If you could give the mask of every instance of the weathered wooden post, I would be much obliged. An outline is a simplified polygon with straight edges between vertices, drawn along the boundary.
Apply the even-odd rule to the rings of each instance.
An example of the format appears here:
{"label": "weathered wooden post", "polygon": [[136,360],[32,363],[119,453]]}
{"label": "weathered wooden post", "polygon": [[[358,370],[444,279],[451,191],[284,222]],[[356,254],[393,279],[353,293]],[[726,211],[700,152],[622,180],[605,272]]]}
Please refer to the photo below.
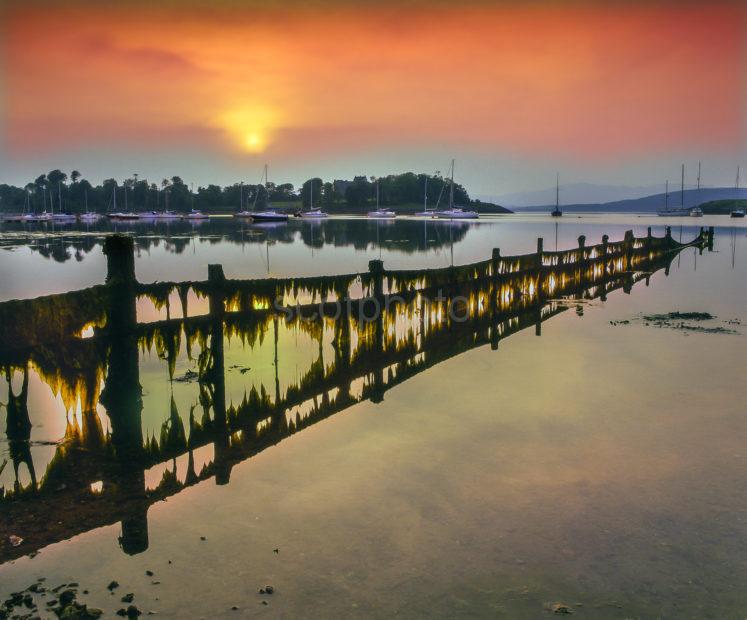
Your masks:
{"label": "weathered wooden post", "polygon": [[[376,351],[380,354],[384,354],[384,299],[383,286],[384,268],[383,261],[377,259],[369,261],[369,269],[372,279],[372,285],[374,302],[376,327],[375,341]],[[374,372],[374,386],[371,397],[371,401],[375,403],[383,401],[385,389],[384,385],[383,368],[380,368]]]}
{"label": "weathered wooden post", "polygon": [[215,479],[216,485],[225,485],[230,481],[231,466],[229,456],[229,433],[227,425],[225,387],[224,334],[225,301],[226,295],[225,285],[226,281],[222,266],[218,264],[210,264],[208,268],[208,287],[209,309],[211,320],[210,359],[211,365],[200,379],[209,385],[213,408],[213,425],[214,435],[213,440]]}
{"label": "weathered wooden post", "polygon": [[665,229],[665,242],[667,246],[668,247],[672,247],[673,243],[671,228],[670,226],[666,226]]}
{"label": "weathered wooden post", "polygon": [[109,300],[107,329],[111,338],[105,384],[98,401],[105,407],[111,426],[111,441],[120,466],[113,480],[114,484],[129,501],[134,501],[136,506],[133,512],[122,520],[120,544],[124,552],[131,555],[145,551],[148,547],[148,531],[147,506],[141,501],[145,496],[145,482],[144,471],[140,465],[143,453],[142,416],[142,389],[139,379],[139,353],[136,339],[130,335],[137,325],[136,306],[137,283],[134,266],[134,242],[132,238],[124,235],[111,235],[105,239],[103,251],[107,258],[107,284]]}
{"label": "weathered wooden post", "polygon": [[499,340],[498,336],[496,319],[498,312],[499,277],[500,275],[499,271],[501,256],[499,247],[492,250],[491,265],[491,273],[492,271],[491,286],[490,312],[491,322],[491,350],[497,350]]}
{"label": "weathered wooden post", "polygon": [[601,252],[602,258],[603,272],[603,276],[605,276],[609,273],[608,266],[608,262],[607,258],[608,250],[609,237],[606,233],[602,237]]}
{"label": "weathered wooden post", "polygon": [[709,226],[708,231],[708,236],[707,247],[710,252],[712,252],[714,247],[714,228],[713,226]]}
{"label": "weathered wooden post", "polygon": [[134,259],[134,242],[132,237],[121,235],[111,235],[105,239],[103,251],[107,258],[107,275],[106,282],[108,286],[109,298],[107,329],[110,333],[124,335],[133,331],[137,323],[136,300],[136,293],[137,281],[135,276]]}
{"label": "weathered wooden post", "polygon": [[543,299],[543,287],[544,283],[543,272],[543,238],[537,238],[537,246],[536,263],[537,267],[536,302],[536,310],[535,333],[536,336],[541,336],[541,315]]}
{"label": "weathered wooden post", "polygon": [[632,229],[625,232],[623,244],[624,252],[624,271],[630,271],[632,267],[632,259],[635,239]]}
{"label": "weathered wooden post", "polygon": [[209,264],[208,269],[209,297],[209,312],[212,317],[221,316],[225,313],[225,299],[226,295],[225,290],[225,276],[223,270],[222,265],[218,264]]}

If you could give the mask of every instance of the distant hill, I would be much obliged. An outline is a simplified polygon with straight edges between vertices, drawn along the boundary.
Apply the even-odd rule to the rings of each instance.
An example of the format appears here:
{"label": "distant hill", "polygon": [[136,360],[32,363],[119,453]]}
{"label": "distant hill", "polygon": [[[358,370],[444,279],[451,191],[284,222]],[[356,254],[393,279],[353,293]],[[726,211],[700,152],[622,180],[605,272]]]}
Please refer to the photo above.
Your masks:
{"label": "distant hill", "polygon": [[[631,213],[651,213],[664,206],[665,200],[665,193],[659,193],[638,198],[601,203],[567,204],[561,203],[561,207],[564,212],[608,212]],[[689,208],[713,201],[730,200],[747,196],[747,190],[740,188],[738,197],[736,188],[702,188],[701,190],[693,189],[686,189],[684,193],[684,206]],[[522,212],[532,212],[551,211],[555,202],[542,205],[531,206],[515,209]],[[669,196],[669,206],[672,207],[681,205],[680,191],[672,191]]]}
{"label": "distant hill", "polygon": [[701,208],[705,214],[730,214],[733,210],[738,209],[747,210],[747,199],[742,199],[736,200],[719,200],[707,202],[700,205]]}
{"label": "distant hill", "polygon": [[[625,186],[584,183],[571,183],[561,185],[561,201],[568,204],[600,204],[608,202],[645,197],[659,192],[662,188],[661,184],[646,186]],[[539,190],[509,193],[500,195],[480,195],[479,198],[512,208],[518,208],[555,203],[555,186]]]}

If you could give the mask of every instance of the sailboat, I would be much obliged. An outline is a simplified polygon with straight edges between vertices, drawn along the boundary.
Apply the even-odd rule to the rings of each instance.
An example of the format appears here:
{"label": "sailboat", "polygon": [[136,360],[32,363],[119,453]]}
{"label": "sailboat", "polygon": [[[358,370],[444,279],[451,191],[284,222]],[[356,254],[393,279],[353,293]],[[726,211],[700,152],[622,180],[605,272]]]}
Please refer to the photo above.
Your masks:
{"label": "sailboat", "polygon": [[[698,165],[697,186],[697,194],[698,205],[701,203],[700,198],[700,192],[701,170],[701,161]],[[703,217],[703,212],[700,206],[696,206],[690,209],[689,215],[692,217]],[[683,193],[684,191],[684,182],[683,184]]]}
{"label": "sailboat", "polygon": [[681,205],[678,207],[669,207],[668,202],[669,197],[668,188],[668,180],[666,184],[665,201],[665,207],[657,210],[657,216],[668,217],[686,216],[690,215],[690,210],[684,207],[684,164],[682,164],[681,171],[682,184],[681,195]]}
{"label": "sailboat", "polygon": [[[41,213],[38,214],[31,212],[31,203],[29,194],[27,190],[23,214],[17,219],[6,218],[6,221],[36,222],[42,222],[49,221],[52,219],[50,214],[45,210]],[[46,190],[45,190],[43,202],[46,204]]]}
{"label": "sailboat", "polygon": [[243,187],[243,181],[240,185],[240,204],[239,211],[233,215],[237,218],[251,219],[252,215],[252,212],[244,208]]}
{"label": "sailboat", "polygon": [[454,206],[454,178],[455,160],[452,159],[451,166],[450,184],[449,203],[449,208],[442,211],[436,211],[433,216],[440,219],[479,219],[479,214],[475,211],[466,211],[462,208]]}
{"label": "sailboat", "polygon": [[308,211],[302,211],[300,215],[301,218],[314,219],[327,218],[328,214],[320,209],[314,209],[313,204],[313,179],[310,183],[309,194],[310,192],[310,207]]}
{"label": "sailboat", "polygon": [[108,215],[109,219],[120,221],[133,220],[140,220],[140,215],[134,212],[127,210],[127,190],[126,185],[124,185],[125,207],[125,212],[118,212],[116,204],[116,192],[117,188],[114,184],[113,191],[113,212]]}
{"label": "sailboat", "polygon": [[97,221],[101,217],[98,213],[90,211],[88,207],[87,194],[87,190],[84,195],[85,199],[85,205],[86,211],[79,216],[80,221],[89,222]]}
{"label": "sailboat", "polygon": [[432,211],[428,209],[427,202],[428,175],[425,175],[424,198],[424,211],[414,213],[415,216],[429,217],[433,215]]}
{"label": "sailboat", "polygon": [[396,213],[389,209],[380,207],[379,202],[379,182],[377,178],[376,183],[376,209],[367,213],[367,216],[371,218],[386,219],[392,219],[396,217]]}
{"label": "sailboat", "polygon": [[554,209],[551,213],[551,216],[556,217],[561,217],[563,213],[559,206],[559,173],[556,173],[556,204]]}
{"label": "sailboat", "polygon": [[77,218],[75,215],[71,213],[62,212],[61,187],[61,180],[58,183],[58,206],[59,210],[58,213],[52,213],[52,220],[61,223],[73,221]]}
{"label": "sailboat", "polygon": [[190,190],[191,202],[191,210],[184,217],[184,219],[191,220],[205,220],[209,219],[209,216],[201,211],[194,208],[194,190],[193,183]]}
{"label": "sailboat", "polygon": [[[745,210],[742,208],[736,208],[730,212],[730,217],[735,218],[745,218]],[[736,197],[735,200],[739,201],[739,191],[740,173],[740,169],[738,165],[737,172],[735,188]]]}
{"label": "sailboat", "polygon": [[[287,214],[278,211],[270,208],[260,211],[256,211],[256,205],[259,194],[259,187],[255,195],[253,207],[251,214],[252,220],[255,222],[287,222],[288,218]],[[268,167],[265,163],[263,178],[264,178],[264,183],[260,182],[261,187],[264,187],[268,199],[267,203],[269,208],[269,191],[267,190],[268,176]]]}

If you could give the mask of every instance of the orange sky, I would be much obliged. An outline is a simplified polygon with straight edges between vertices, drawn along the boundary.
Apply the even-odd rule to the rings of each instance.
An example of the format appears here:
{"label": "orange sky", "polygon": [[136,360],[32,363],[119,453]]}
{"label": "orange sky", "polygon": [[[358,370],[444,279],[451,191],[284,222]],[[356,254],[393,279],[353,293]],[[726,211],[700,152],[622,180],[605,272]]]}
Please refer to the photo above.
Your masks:
{"label": "orange sky", "polygon": [[262,160],[281,161],[292,171],[293,162],[363,157],[372,151],[411,152],[458,149],[463,158],[494,152],[531,161],[534,156],[570,158],[583,165],[632,159],[651,152],[701,151],[731,157],[744,148],[746,10],[736,3],[478,3],[383,5],[318,3],[311,7],[288,3],[286,8],[190,3],[180,9],[122,2],[115,8],[83,3],[66,6],[18,3],[6,7],[4,65],[5,157],[30,168],[54,155],[66,161],[65,154],[105,153],[109,160],[157,151],[245,165],[250,167]]}

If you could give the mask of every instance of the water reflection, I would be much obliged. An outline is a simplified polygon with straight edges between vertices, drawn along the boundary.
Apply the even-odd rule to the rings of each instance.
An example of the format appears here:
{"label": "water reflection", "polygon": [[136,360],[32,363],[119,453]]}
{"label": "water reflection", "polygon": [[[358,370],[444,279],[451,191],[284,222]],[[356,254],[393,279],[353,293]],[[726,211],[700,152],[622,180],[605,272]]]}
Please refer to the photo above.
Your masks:
{"label": "water reflection", "polygon": [[364,219],[329,219],[322,221],[301,221],[288,224],[271,222],[253,224],[228,218],[214,218],[209,221],[201,220],[196,224],[184,221],[113,223],[105,220],[88,226],[51,224],[39,227],[13,223],[2,224],[4,233],[0,238],[0,248],[9,248],[23,245],[45,258],[61,263],[72,260],[81,261],[94,250],[101,247],[106,235],[116,231],[133,235],[138,250],[145,253],[157,247],[178,255],[187,251],[198,241],[212,244],[229,243],[245,248],[269,243],[290,244],[300,242],[311,248],[350,246],[359,251],[389,249],[411,254],[426,248],[441,248],[462,241],[470,227],[469,223],[440,220],[400,220],[394,227],[393,222]]}
{"label": "water reflection", "polygon": [[[1,305],[10,321],[0,359],[7,390],[7,435],[10,466],[0,479],[8,481],[0,500],[2,531],[28,533],[23,545],[11,548],[5,535],[0,543],[0,558],[4,562],[103,525],[121,523],[120,548],[134,555],[148,548],[148,507],[212,477],[217,485],[230,483],[232,467],[300,431],[365,400],[381,402],[389,389],[449,358],[489,343],[496,350],[501,340],[530,326],[541,336],[541,322],[572,308],[580,315],[587,300],[602,299],[618,288],[629,294],[635,285],[661,269],[667,272],[677,254],[670,237],[634,239],[631,234],[625,240],[588,248],[581,237],[577,249],[561,253],[544,252],[540,242],[536,254],[504,258],[497,250],[489,261],[431,272],[387,272],[374,260],[369,274],[306,279],[245,281],[226,281],[219,266],[211,266],[208,282],[136,285],[132,264],[110,259],[109,285],[60,296]],[[29,406],[30,377],[46,384],[61,401],[60,415],[66,418],[65,432],[45,464],[34,441]],[[140,295],[162,304],[175,287],[186,307],[187,289],[195,289],[208,300],[208,314],[190,318],[185,306],[182,318],[143,324],[135,321],[135,300]],[[167,403],[160,427],[151,430],[144,421],[143,374],[152,353],[165,362],[159,385]],[[302,337],[312,344],[313,355],[291,380],[280,375],[282,340]],[[232,362],[245,361],[259,351],[272,358],[273,373],[268,376]],[[365,295],[341,310],[337,302],[358,286]],[[94,338],[70,337],[95,322]],[[367,312],[366,306],[380,300],[383,312]],[[197,370],[179,375],[176,368],[191,364]],[[281,312],[271,309],[278,296],[285,304]],[[45,329],[32,330],[30,318]],[[273,347],[262,346],[271,337]]]}

